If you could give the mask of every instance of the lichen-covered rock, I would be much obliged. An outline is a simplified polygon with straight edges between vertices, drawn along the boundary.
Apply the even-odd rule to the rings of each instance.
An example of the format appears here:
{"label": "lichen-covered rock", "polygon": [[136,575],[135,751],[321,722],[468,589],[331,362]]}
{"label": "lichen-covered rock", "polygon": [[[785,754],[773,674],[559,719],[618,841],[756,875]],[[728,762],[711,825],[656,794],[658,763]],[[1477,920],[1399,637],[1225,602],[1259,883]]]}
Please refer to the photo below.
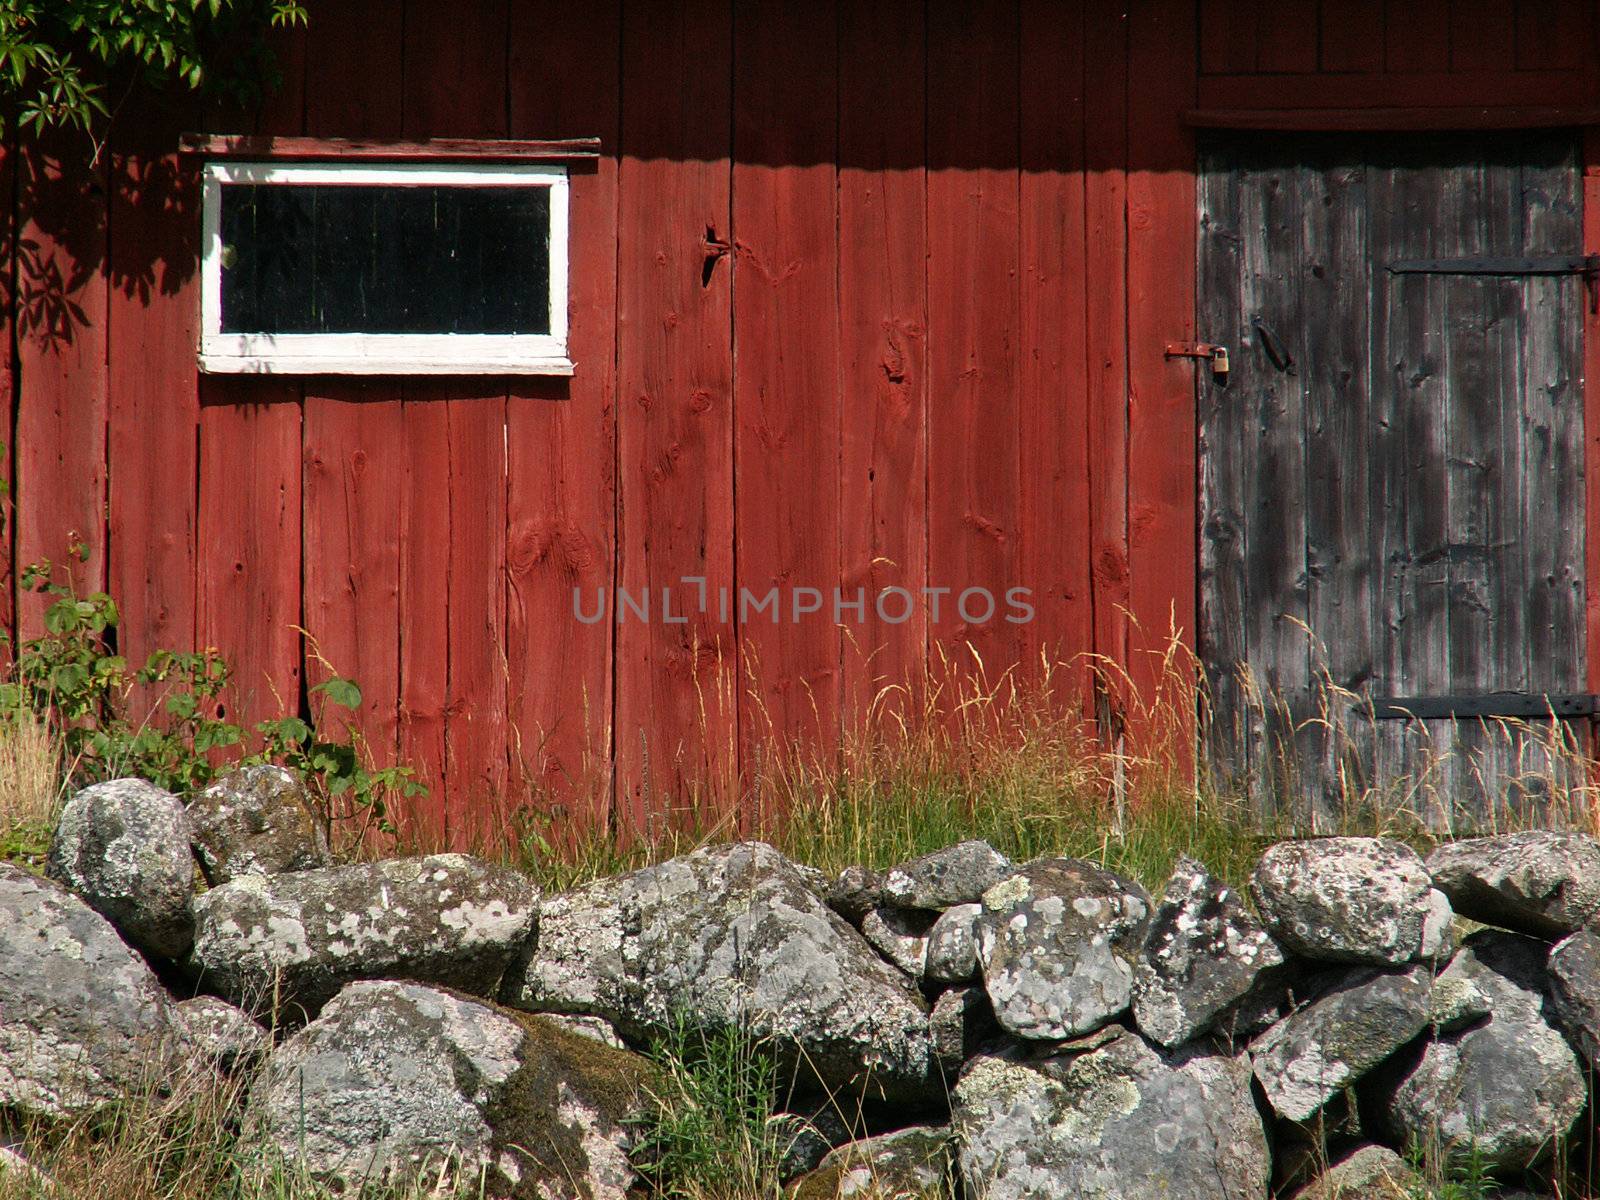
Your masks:
{"label": "lichen-covered rock", "polygon": [[0,1143],[0,1194],[49,1200],[53,1197],[64,1195],[54,1178],[31,1162],[21,1153],[10,1146]]}
{"label": "lichen-covered rock", "polygon": [[925,970],[930,930],[937,917],[926,911],[885,907],[868,912],[862,921],[861,934],[881,955],[912,979],[921,979]]}
{"label": "lichen-covered rock", "polygon": [[276,1002],[284,1019],[313,1014],[347,982],[358,979],[397,978],[444,984],[477,994],[495,995],[508,964],[524,950],[536,927],[539,894],[524,876],[465,855],[446,854],[337,868],[239,877],[196,898],[196,937],[190,962],[205,984],[248,1010],[260,1013]]}
{"label": "lichen-covered rock", "polygon": [[61,1116],[97,1109],[166,1074],[173,1019],[168,997],[144,960],[121,940],[111,923],[65,889],[0,862],[0,1105],[28,1115]]}
{"label": "lichen-covered rock", "polygon": [[622,953],[623,930],[622,877],[604,877],[574,891],[545,897],[539,906],[538,937],[527,942],[524,954],[508,968],[500,1001],[526,1011],[599,1016],[617,1024],[626,1011],[626,971]]}
{"label": "lichen-covered rock", "polygon": [[991,1200],[1039,1200],[1048,1196],[1081,1200],[1262,1200],[1270,1170],[1265,1132],[1251,1096],[1248,1066],[1238,1059],[1192,1049],[1165,1057],[1135,1034],[1125,1032],[1098,1048],[1072,1058],[1021,1061],[1013,1054],[983,1055],[972,1060],[954,1092],[953,1119],[958,1141],[960,1173],[969,1194]]}
{"label": "lichen-covered rock", "polygon": [[542,1021],[421,984],[374,981],[350,984],[314,1020],[275,1050],[251,1093],[246,1119],[291,1166],[336,1184],[402,1184],[424,1173],[448,1192],[452,1186],[531,1200],[624,1200],[636,1178],[628,1159],[630,1122],[640,1116],[647,1074],[643,1060]]}
{"label": "lichen-covered rock", "polygon": [[1153,917],[1135,968],[1132,1003],[1135,1020],[1143,1033],[1162,1046],[1172,1048],[1208,1030],[1254,994],[1270,988],[1285,960],[1279,948],[1234,892],[1191,858],[1182,858],[1176,866]]}
{"label": "lichen-covered rock", "polygon": [[1250,1052],[1254,1073],[1275,1113],[1291,1121],[1307,1121],[1331,1099],[1425,1030],[1429,1024],[1430,969],[1418,965],[1398,971],[1363,970],[1345,978],[1268,1030],[1252,1044]]}
{"label": "lichen-covered rock", "polygon": [[1590,925],[1600,913],[1600,841],[1580,833],[1526,832],[1447,843],[1437,848],[1426,862],[1436,886],[1448,896],[1456,912],[1478,921],[1544,937],[1555,937]]}
{"label": "lichen-covered rock", "polygon": [[76,793],[61,812],[48,860],[46,871],[114,924],[128,942],[158,958],[179,959],[188,951],[193,933],[192,897],[195,877],[188,821],[182,803],[170,793],[142,780],[127,778],[92,785]]}
{"label": "lichen-covered rock", "polygon": [[600,1017],[579,1015],[544,1013],[539,1015],[545,1020],[555,1024],[579,1036],[587,1037],[617,1049],[627,1049],[626,1045],[610,1022]]}
{"label": "lichen-covered rock", "polygon": [[886,903],[902,907],[938,910],[979,901],[984,892],[1010,874],[1013,868],[1009,859],[984,841],[974,840],[950,846],[901,864],[888,871],[882,883]]}
{"label": "lichen-covered rock", "polygon": [[975,979],[978,974],[977,943],[977,927],[983,911],[980,903],[957,905],[941,914],[928,933],[925,974],[928,980],[947,983],[963,983]]}
{"label": "lichen-covered rock", "polygon": [[1020,1038],[1065,1039],[1093,1030],[1128,1009],[1133,973],[1131,958],[1139,948],[1150,913],[1150,899],[1140,886],[1091,863],[1074,859],[1045,859],[1029,863],[984,893],[978,931],[978,954],[987,990],[1000,1025]]}
{"label": "lichen-covered rock", "polygon": [[965,1061],[975,1053],[983,1041],[996,1031],[996,1022],[986,993],[980,985],[950,988],[936,998],[928,1021],[933,1052],[940,1068],[948,1077],[953,1078],[959,1073]]}
{"label": "lichen-covered rock", "polygon": [[1249,883],[1256,906],[1278,943],[1307,958],[1342,962],[1403,963],[1420,956],[1429,920],[1438,921],[1436,903],[1429,895],[1432,883],[1420,857],[1407,845],[1386,839],[1340,837],[1280,843],[1266,850]]}
{"label": "lichen-covered rock", "polygon": [[1489,1015],[1494,998],[1484,984],[1482,973],[1467,966],[1475,960],[1458,955],[1434,978],[1429,999],[1429,1020],[1436,1034],[1451,1033],[1475,1023]]}
{"label": "lichen-covered rock", "polygon": [[883,1135],[849,1143],[831,1151],[816,1170],[797,1182],[790,1193],[791,1200],[934,1200],[946,1194],[950,1177],[950,1129],[943,1126],[913,1126]]}
{"label": "lichen-covered rock", "polygon": [[208,882],[215,886],[247,874],[272,874],[330,866],[332,861],[325,832],[315,814],[299,778],[291,771],[277,765],[254,764],[227,773],[194,797],[188,808],[194,847]]}
{"label": "lichen-covered rock", "polygon": [[1447,896],[1436,887],[1429,891],[1427,899],[1428,911],[1424,921],[1422,938],[1418,954],[1421,959],[1434,962],[1448,961],[1459,947],[1459,936],[1454,911]]}
{"label": "lichen-covered rock", "polygon": [[1292,1200],[1411,1200],[1424,1193],[1421,1180],[1393,1150],[1377,1145],[1366,1145],[1352,1151],[1293,1194]]}
{"label": "lichen-covered rock", "polygon": [[186,1060],[212,1066],[228,1072],[251,1066],[270,1049],[270,1039],[266,1031],[247,1012],[216,997],[202,996],[177,1003],[174,1010],[178,1049]]}
{"label": "lichen-covered rock", "polygon": [[884,903],[883,879],[880,874],[862,866],[847,866],[827,889],[823,897],[828,906],[853,925],[859,925],[867,913]]}
{"label": "lichen-covered rock", "polygon": [[767,1133],[777,1158],[777,1173],[781,1182],[786,1183],[817,1169],[834,1148],[851,1140],[851,1134],[843,1118],[834,1106],[827,1104],[807,1113],[786,1112],[776,1113],[768,1118]]}
{"label": "lichen-covered rock", "polygon": [[1551,1013],[1593,1069],[1600,1069],[1600,936],[1587,929],[1570,935],[1553,949],[1547,961]]}
{"label": "lichen-covered rock", "polygon": [[1487,1167],[1514,1170],[1523,1168],[1552,1151],[1557,1141],[1568,1133],[1586,1104],[1585,1079],[1580,1063],[1564,1037],[1547,1023],[1543,1016],[1546,946],[1535,940],[1494,930],[1483,930],[1468,938],[1451,965],[1491,998],[1488,1018],[1463,1030],[1431,1040],[1415,1063],[1405,1063],[1379,1095],[1377,1104],[1397,1137],[1409,1143],[1463,1148],[1474,1142]]}
{"label": "lichen-covered rock", "polygon": [[787,859],[763,842],[712,846],[621,878],[625,998],[619,1027],[632,1037],[685,1020],[703,1030],[736,1027],[769,1039],[782,1060],[832,1088],[867,1089],[890,1098],[921,1097],[937,1086],[928,1037],[926,1004],[897,970],[881,959],[850,926],[812,893]]}

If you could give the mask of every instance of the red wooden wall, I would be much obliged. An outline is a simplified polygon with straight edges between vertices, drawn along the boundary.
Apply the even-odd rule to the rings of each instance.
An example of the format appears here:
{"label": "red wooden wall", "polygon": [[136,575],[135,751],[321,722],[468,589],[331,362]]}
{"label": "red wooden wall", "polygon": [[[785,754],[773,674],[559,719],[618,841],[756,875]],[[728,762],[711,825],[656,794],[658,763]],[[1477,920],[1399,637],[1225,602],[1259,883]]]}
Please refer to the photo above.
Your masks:
{"label": "red wooden wall", "polygon": [[[1090,652],[1110,656],[1144,679],[1170,628],[1192,632],[1196,600],[1193,364],[1164,358],[1166,343],[1193,338],[1194,110],[1593,104],[1593,5],[1579,0],[1281,0],[1084,0],[468,0],[452,5],[321,0],[282,52],[283,88],[249,115],[133,101],[96,164],[81,138],[56,136],[5,155],[6,252],[17,261],[14,353],[7,362],[16,506],[3,571],[88,543],[81,584],[108,587],[123,605],[122,648],[216,645],[238,669],[233,715],[247,720],[293,707],[329,667],[363,684],[362,728],[379,760],[417,763],[434,787],[410,818],[428,837],[467,842],[533,793],[577,819],[647,826],[687,799],[713,810],[738,802],[738,777],[776,736],[827,744],[884,689],[950,657],[997,675]],[[198,222],[195,165],[173,153],[178,132],[196,128],[334,137],[601,137],[605,153],[572,181],[571,380],[198,378],[194,364]],[[684,590],[684,576],[721,588],[1031,588],[1036,621],[964,625],[946,595],[937,621],[923,604],[907,622],[724,620],[715,603],[682,622],[579,623],[572,589]],[[24,636],[38,632],[40,607],[5,581],[0,620]]]}

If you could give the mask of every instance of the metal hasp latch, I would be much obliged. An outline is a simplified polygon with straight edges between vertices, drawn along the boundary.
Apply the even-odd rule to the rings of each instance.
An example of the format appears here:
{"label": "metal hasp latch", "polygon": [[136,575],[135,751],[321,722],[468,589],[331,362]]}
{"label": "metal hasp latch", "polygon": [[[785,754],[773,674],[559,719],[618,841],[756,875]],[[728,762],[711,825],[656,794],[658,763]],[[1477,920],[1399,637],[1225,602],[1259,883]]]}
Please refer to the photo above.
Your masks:
{"label": "metal hasp latch", "polygon": [[1209,360],[1213,377],[1219,382],[1226,382],[1229,370],[1229,353],[1226,347],[1209,343],[1181,343],[1175,342],[1165,345],[1165,357],[1169,359],[1181,357]]}
{"label": "metal hasp latch", "polygon": [[1600,312],[1600,255],[1558,255],[1525,257],[1507,256],[1490,256],[1397,260],[1387,266],[1390,274],[1438,274],[1499,276],[1503,277],[1580,275],[1584,278],[1592,310]]}

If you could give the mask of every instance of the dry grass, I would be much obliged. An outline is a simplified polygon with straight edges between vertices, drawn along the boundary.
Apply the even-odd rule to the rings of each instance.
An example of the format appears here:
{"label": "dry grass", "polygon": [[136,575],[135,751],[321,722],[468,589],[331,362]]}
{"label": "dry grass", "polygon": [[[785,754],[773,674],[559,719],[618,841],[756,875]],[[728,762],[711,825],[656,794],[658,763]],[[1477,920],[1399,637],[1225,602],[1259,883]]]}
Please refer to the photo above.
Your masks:
{"label": "dry grass", "polygon": [[44,721],[25,710],[0,719],[0,856],[32,862],[43,856],[63,800],[63,776],[58,745]]}

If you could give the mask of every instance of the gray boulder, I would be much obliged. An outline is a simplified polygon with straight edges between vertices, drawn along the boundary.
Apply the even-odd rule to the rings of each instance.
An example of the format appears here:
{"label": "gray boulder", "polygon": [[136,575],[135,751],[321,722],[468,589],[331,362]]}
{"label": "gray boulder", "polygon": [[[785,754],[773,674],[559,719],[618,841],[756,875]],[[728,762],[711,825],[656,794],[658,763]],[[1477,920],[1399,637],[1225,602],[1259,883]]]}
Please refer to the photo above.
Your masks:
{"label": "gray boulder", "polygon": [[789,860],[762,842],[708,847],[622,878],[622,958],[626,983],[619,1027],[636,1037],[686,1019],[701,1029],[740,1028],[771,1042],[782,1059],[831,1088],[867,1089],[890,1098],[921,1097],[936,1085],[928,1037],[926,1004],[905,979],[808,888]]}
{"label": "gray boulder", "polygon": [[1208,1030],[1248,1000],[1278,986],[1285,958],[1278,946],[1245,907],[1240,897],[1193,859],[1182,858],[1176,866],[1153,917],[1134,971],[1132,1010],[1140,1030],[1161,1046],[1172,1048]]}
{"label": "gray boulder", "polygon": [[0,862],[0,1106],[27,1115],[53,1117],[95,1110],[165,1076],[174,1021],[168,997],[144,960],[121,940],[111,923],[65,889]]}
{"label": "gray boulder", "polygon": [[495,994],[504,971],[535,933],[538,899],[536,889],[522,874],[464,855],[450,854],[272,875],[245,875],[201,895],[196,902],[197,927],[191,963],[205,985],[254,1013],[277,1005],[284,1019],[313,1014],[347,983],[355,979],[398,978],[443,984],[480,994]]}
{"label": "gray boulder", "polygon": [[183,804],[172,794],[142,780],[129,778],[95,784],[80,791],[63,807],[47,863],[47,874],[66,886],[114,924],[129,942],[157,958],[179,959],[187,952],[193,935],[192,897],[196,870],[190,849],[190,830]]}
{"label": "gray boulder", "polygon": [[617,1049],[627,1049],[626,1044],[616,1031],[615,1027],[603,1018],[592,1016],[545,1013],[539,1015],[545,1020],[561,1027],[577,1035],[592,1039]]}
{"label": "gray boulder", "polygon": [[1377,1145],[1365,1145],[1347,1154],[1293,1194],[1292,1200],[1414,1200],[1425,1193],[1421,1179],[1393,1150]]}
{"label": "gray boulder", "polygon": [[625,877],[605,877],[573,892],[544,897],[539,907],[538,936],[527,943],[524,956],[507,971],[501,1002],[526,1011],[600,1016],[614,1023],[621,1022],[629,1008],[627,978],[622,949],[624,930],[622,899]]}
{"label": "gray boulder", "polygon": [[977,927],[983,911],[980,903],[957,905],[941,914],[928,933],[925,975],[930,980],[947,983],[963,983],[976,979],[978,972],[977,945]]}
{"label": "gray boulder", "polygon": [[1570,935],[1553,949],[1547,961],[1550,1009],[1553,1016],[1594,1070],[1600,1066],[1600,936],[1587,929]]}
{"label": "gray boulder", "polygon": [[1491,998],[1491,1014],[1482,1022],[1430,1041],[1417,1061],[1405,1064],[1379,1093],[1378,1106],[1398,1140],[1461,1149],[1475,1143],[1488,1167],[1509,1170],[1523,1169],[1550,1152],[1570,1130],[1586,1104],[1585,1077],[1579,1061],[1564,1037],[1547,1023],[1543,1015],[1546,947],[1533,939],[1485,929],[1468,938],[1451,966]]}
{"label": "gray boulder", "polygon": [[425,1174],[444,1193],[453,1189],[552,1200],[624,1200],[636,1179],[628,1159],[631,1123],[641,1115],[648,1070],[643,1060],[542,1021],[421,984],[375,981],[349,984],[314,1020],[275,1050],[250,1095],[246,1127],[264,1137],[290,1166],[338,1186],[403,1185]]}
{"label": "gray boulder", "polygon": [[1478,921],[1544,937],[1555,937],[1588,926],[1600,911],[1600,842],[1582,833],[1527,832],[1448,843],[1436,848],[1426,863],[1436,886],[1446,894],[1457,912]]}
{"label": "gray boulder", "polygon": [[984,892],[1011,873],[1012,861],[984,841],[974,840],[950,846],[901,864],[888,871],[882,884],[885,902],[901,907],[937,910],[979,901]]}
{"label": "gray boulder", "polygon": [[1397,971],[1364,970],[1344,979],[1269,1029],[1249,1049],[1254,1073],[1276,1114],[1291,1121],[1306,1121],[1334,1097],[1429,1027],[1430,969],[1420,965]]}
{"label": "gray boulder", "polygon": [[246,766],[222,776],[192,799],[188,809],[195,851],[208,882],[215,886],[247,874],[272,874],[330,866],[332,862],[326,835],[298,776],[283,767],[267,764]]}
{"label": "gray boulder", "polygon": [[1139,948],[1150,913],[1150,901],[1141,887],[1091,863],[1073,859],[1046,859],[1027,864],[983,894],[978,933],[978,954],[987,990],[1000,1026],[1021,1038],[1067,1039],[1091,1031],[1128,1009],[1134,972],[1130,960]]}
{"label": "gray boulder", "polygon": [[1478,1022],[1491,1013],[1494,997],[1486,985],[1483,973],[1477,970],[1474,959],[1458,955],[1434,978],[1429,1001],[1429,1019],[1436,1033],[1452,1033]]}
{"label": "gray boulder", "polygon": [[202,996],[176,1003],[174,1011],[178,1048],[186,1060],[230,1072],[254,1065],[270,1048],[270,1036],[247,1012],[216,997]]}
{"label": "gray boulder", "polygon": [[1014,1053],[979,1056],[971,1062],[954,1091],[953,1120],[959,1147],[959,1171],[969,1194],[992,1200],[1038,1200],[1043,1197],[1072,1197],[1093,1200],[1263,1200],[1270,1168],[1265,1132],[1251,1096],[1249,1069],[1241,1060],[1193,1050],[1165,1057],[1133,1033],[1125,1033],[1078,1057],[1019,1061]]}
{"label": "gray boulder", "polygon": [[929,1019],[930,1037],[934,1054],[940,1068],[947,1076],[953,1078],[959,1073],[966,1060],[974,1054],[982,1043],[996,1031],[996,1023],[987,995],[980,985],[950,988],[936,998]]}
{"label": "gray boulder", "polygon": [[862,866],[850,866],[845,868],[823,893],[827,905],[853,925],[859,925],[868,912],[884,903],[883,877],[876,872]]}
{"label": "gray boulder", "polygon": [[767,1119],[766,1135],[777,1158],[777,1172],[781,1181],[786,1183],[802,1175],[815,1171],[834,1148],[851,1140],[851,1134],[843,1118],[833,1106],[827,1105],[810,1113],[781,1112],[774,1114]]}
{"label": "gray boulder", "polygon": [[919,979],[924,975],[931,928],[936,918],[934,914],[919,910],[882,907],[867,913],[861,924],[861,934],[883,957],[912,979]]}
{"label": "gray boulder", "polygon": [[790,1193],[791,1200],[846,1200],[855,1196],[865,1200],[921,1200],[946,1194],[950,1177],[951,1135],[948,1126],[915,1126],[838,1147],[825,1156],[817,1170],[798,1181]]}
{"label": "gray boulder", "polygon": [[1431,921],[1436,925],[1439,915],[1437,902],[1429,896],[1432,881],[1419,856],[1403,843],[1377,838],[1341,837],[1280,843],[1268,849],[1254,871],[1250,885],[1253,898],[1270,932],[1282,946],[1308,958],[1340,962],[1403,963],[1420,956]]}

